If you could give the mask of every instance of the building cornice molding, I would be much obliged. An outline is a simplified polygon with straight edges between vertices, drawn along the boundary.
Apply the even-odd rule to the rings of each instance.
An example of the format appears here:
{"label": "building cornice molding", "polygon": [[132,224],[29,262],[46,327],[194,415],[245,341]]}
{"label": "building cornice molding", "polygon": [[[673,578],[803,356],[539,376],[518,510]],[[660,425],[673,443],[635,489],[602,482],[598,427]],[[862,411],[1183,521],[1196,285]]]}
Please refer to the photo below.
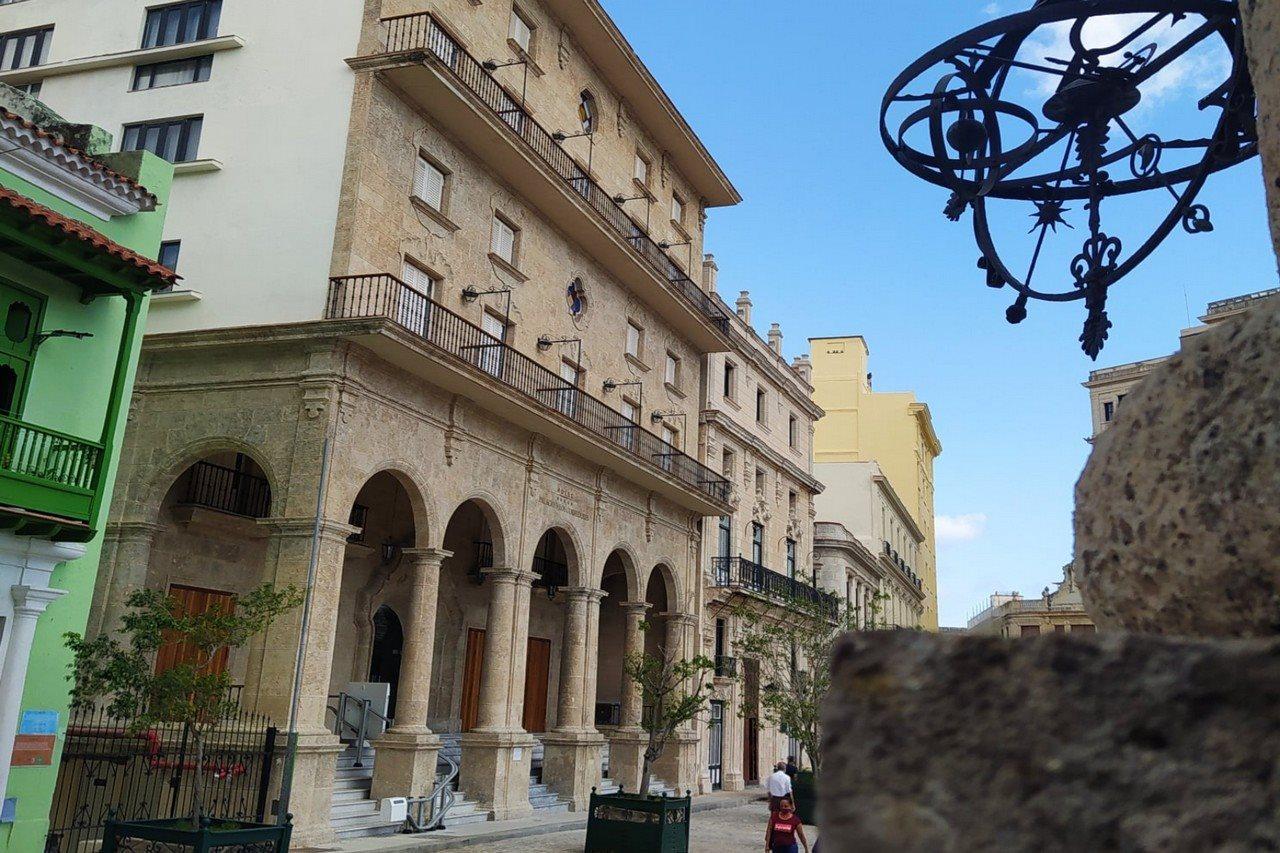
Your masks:
{"label": "building cornice molding", "polygon": [[700,420],[703,424],[715,426],[722,429],[732,438],[761,456],[815,494],[820,494],[825,488],[823,483],[775,450],[764,445],[744,427],[737,423],[726,414],[718,409],[704,409],[700,414]]}
{"label": "building cornice molding", "polygon": [[898,513],[914,538],[917,545],[924,544],[925,537],[915,520],[913,515],[901,500],[892,484],[883,473],[872,474],[872,482],[879,487]]}

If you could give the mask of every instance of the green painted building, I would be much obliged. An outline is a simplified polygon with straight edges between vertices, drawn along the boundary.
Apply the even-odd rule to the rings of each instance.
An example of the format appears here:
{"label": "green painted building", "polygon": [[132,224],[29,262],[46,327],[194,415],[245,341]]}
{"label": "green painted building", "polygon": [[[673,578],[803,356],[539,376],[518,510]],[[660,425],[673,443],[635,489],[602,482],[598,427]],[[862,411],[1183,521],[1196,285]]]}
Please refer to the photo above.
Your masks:
{"label": "green painted building", "polygon": [[83,631],[94,591],[101,539],[151,290],[172,285],[174,274],[156,262],[173,165],[146,152],[110,153],[110,136],[96,127],[72,124],[15,90],[0,84],[0,802],[0,851],[43,851],[59,758],[67,727],[69,655],[61,638],[65,631]]}

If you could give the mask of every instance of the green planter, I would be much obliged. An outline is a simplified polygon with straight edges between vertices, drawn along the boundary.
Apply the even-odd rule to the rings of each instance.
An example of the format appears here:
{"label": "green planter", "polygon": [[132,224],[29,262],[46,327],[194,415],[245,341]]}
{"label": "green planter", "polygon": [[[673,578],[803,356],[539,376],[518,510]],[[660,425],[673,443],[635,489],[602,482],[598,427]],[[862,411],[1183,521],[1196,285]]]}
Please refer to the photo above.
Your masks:
{"label": "green planter", "polygon": [[[164,850],[168,853],[236,853],[251,849],[257,853],[287,853],[292,830],[291,821],[281,825],[267,825],[234,820],[206,819],[200,827],[192,828],[190,820],[178,819],[135,821],[106,821],[101,853],[147,849]],[[141,845],[129,842],[154,842]]]}
{"label": "green planter", "polygon": [[796,808],[796,814],[804,824],[817,825],[817,788],[815,774],[811,771],[798,771],[792,782],[792,787]]}
{"label": "green planter", "polygon": [[586,841],[584,853],[688,853],[691,797],[654,797],[620,792],[607,795],[596,794],[594,788],[591,796]]}

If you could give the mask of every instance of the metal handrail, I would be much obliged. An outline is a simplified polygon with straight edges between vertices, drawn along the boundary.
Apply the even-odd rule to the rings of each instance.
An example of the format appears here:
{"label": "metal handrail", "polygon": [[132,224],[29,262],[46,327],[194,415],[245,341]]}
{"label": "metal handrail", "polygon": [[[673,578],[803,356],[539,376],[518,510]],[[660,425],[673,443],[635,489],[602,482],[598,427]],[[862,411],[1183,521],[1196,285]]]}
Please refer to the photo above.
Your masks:
{"label": "metal handrail", "polygon": [[448,769],[443,777],[439,778],[431,794],[427,797],[409,797],[405,826],[406,833],[416,833],[444,829],[443,819],[456,801],[454,782],[459,774],[459,765],[446,755],[438,756],[447,763]]}
{"label": "metal handrail", "polygon": [[572,157],[487,70],[435,21],[430,12],[419,12],[382,19],[387,55],[425,52],[477,97],[506,125],[519,136],[534,153],[581,197],[614,233],[623,238],[664,281],[724,334],[729,334],[729,318],[712,297],[701,289],[658,244]]}
{"label": "metal handrail", "polygon": [[[392,718],[383,715],[372,708],[372,699],[352,696],[343,692],[335,694],[329,694],[327,698],[338,700],[337,708],[326,702],[326,709],[335,715],[333,733],[341,738],[346,728],[355,733],[356,756],[353,763],[353,767],[363,767],[362,757],[364,744],[368,742],[369,720],[371,716],[381,720],[384,725],[384,729],[390,727],[393,722]],[[348,721],[346,713],[348,706],[353,703],[357,704],[359,709],[359,723],[354,725]]]}
{"label": "metal handrail", "polygon": [[818,607],[826,619],[837,620],[839,612],[839,600],[835,595],[818,589],[811,585],[771,570],[744,557],[713,557],[712,561],[713,571],[713,585],[717,587],[744,588],[778,600],[796,600]]}
{"label": "metal handrail", "polygon": [[[523,395],[544,409],[600,436],[609,446],[722,503],[728,503],[729,484],[726,479],[552,371],[392,275],[383,273],[331,278],[325,314],[327,319],[385,317],[454,359]],[[619,433],[612,431],[618,427],[625,428]]]}
{"label": "metal handrail", "polygon": [[229,467],[202,460],[191,466],[186,497],[183,503],[207,507],[231,514],[254,518],[263,518],[270,514],[271,491],[269,482],[266,478]]}

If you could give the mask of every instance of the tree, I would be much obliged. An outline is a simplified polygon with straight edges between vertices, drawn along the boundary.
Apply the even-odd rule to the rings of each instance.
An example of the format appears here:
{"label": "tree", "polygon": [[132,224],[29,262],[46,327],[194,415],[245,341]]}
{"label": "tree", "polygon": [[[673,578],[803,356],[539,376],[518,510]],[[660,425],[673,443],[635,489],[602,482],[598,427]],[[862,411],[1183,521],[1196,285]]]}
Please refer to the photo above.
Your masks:
{"label": "tree", "polygon": [[821,766],[820,735],[821,707],[831,683],[830,659],[835,642],[846,631],[884,627],[879,604],[882,594],[876,594],[863,625],[858,626],[855,611],[830,594],[801,594],[797,591],[783,596],[779,604],[749,602],[738,605],[733,611],[741,627],[736,646],[738,657],[757,659],[760,668],[759,677],[764,686],[760,693],[761,716],[798,741],[809,756],[816,772]]}
{"label": "tree", "polygon": [[706,706],[707,694],[712,688],[705,675],[714,669],[713,661],[704,656],[676,660],[664,654],[656,656],[643,653],[630,655],[624,663],[624,671],[640,689],[645,712],[642,716],[642,727],[649,736],[643,757],[640,795],[648,795],[652,766],[661,755],[674,733],[681,725],[694,719]]}
{"label": "tree", "polygon": [[[239,597],[233,610],[215,606],[201,613],[186,613],[179,601],[155,589],[136,589],[127,600],[128,612],[122,617],[119,631],[89,640],[74,631],[63,636],[74,655],[71,674],[73,707],[86,707],[105,699],[107,712],[116,718],[129,720],[132,734],[162,724],[181,723],[190,730],[196,753],[191,820],[198,827],[203,814],[204,743],[211,727],[235,714],[239,704],[230,696],[230,676],[212,665],[221,650],[239,647],[303,601],[303,595],[292,585],[278,590],[268,582]],[[154,656],[165,645],[182,642],[188,658],[157,673]]]}

